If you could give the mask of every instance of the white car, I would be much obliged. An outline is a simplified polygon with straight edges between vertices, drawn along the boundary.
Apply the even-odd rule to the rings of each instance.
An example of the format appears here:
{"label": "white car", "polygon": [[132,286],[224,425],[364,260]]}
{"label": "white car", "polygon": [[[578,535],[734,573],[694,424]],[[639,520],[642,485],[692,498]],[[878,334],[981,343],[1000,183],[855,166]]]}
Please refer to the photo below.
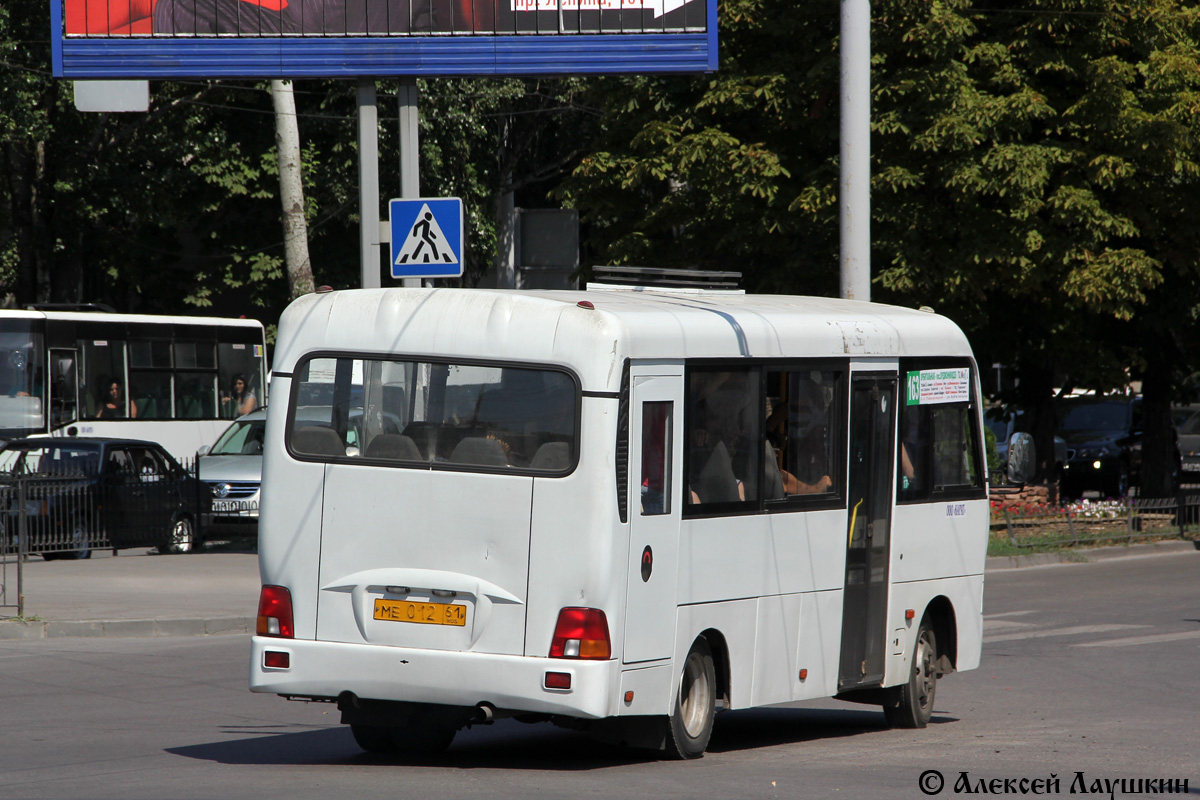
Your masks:
{"label": "white car", "polygon": [[201,534],[205,541],[222,540],[234,537],[257,535],[258,524],[263,440],[266,421],[266,409],[259,409],[236,419],[207,451],[202,451],[199,460],[199,479],[211,489],[211,511],[202,515]]}

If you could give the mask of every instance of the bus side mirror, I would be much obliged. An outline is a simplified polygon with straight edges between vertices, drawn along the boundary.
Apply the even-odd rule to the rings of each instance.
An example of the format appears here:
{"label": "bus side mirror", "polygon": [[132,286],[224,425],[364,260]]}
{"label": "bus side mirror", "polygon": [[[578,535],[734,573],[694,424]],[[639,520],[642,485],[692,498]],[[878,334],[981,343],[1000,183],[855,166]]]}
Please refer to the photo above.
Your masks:
{"label": "bus side mirror", "polygon": [[1032,434],[1020,432],[1012,434],[1008,450],[1007,477],[1008,482],[1014,484],[1023,484],[1029,482],[1033,476],[1036,462],[1035,455],[1035,446]]}

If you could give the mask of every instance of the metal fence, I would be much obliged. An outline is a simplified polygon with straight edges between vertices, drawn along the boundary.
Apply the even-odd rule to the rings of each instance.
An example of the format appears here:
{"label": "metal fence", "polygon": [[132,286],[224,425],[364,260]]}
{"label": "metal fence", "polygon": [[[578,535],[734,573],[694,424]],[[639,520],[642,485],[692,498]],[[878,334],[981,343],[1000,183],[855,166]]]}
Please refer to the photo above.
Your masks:
{"label": "metal fence", "polygon": [[1144,498],[1136,497],[1106,501],[1086,501],[1058,506],[1004,507],[998,514],[1009,542],[1017,548],[1044,548],[1071,547],[1177,538],[1194,540],[1200,533],[1200,491],[1187,491],[1170,498]]}
{"label": "metal fence", "polygon": [[5,553],[42,554],[48,557],[87,557],[92,550],[161,546],[169,542],[174,521],[182,517],[191,521],[191,540],[197,539],[198,527],[210,508],[211,494],[207,486],[195,479],[195,462],[183,462],[186,477],[177,479],[161,476],[145,477],[135,476],[122,483],[88,472],[66,472],[53,474],[0,472],[0,551]]}
{"label": "metal fence", "polygon": [[208,542],[256,534],[258,503],[246,500],[222,501],[215,511],[210,485],[196,478],[196,460],[185,460],[183,476],[134,476],[120,482],[81,470],[54,474],[0,472],[0,610],[15,609],[17,617],[23,613],[22,565],[30,555],[39,554],[46,560],[89,557],[92,551],[126,548],[155,547],[165,551],[188,551]]}

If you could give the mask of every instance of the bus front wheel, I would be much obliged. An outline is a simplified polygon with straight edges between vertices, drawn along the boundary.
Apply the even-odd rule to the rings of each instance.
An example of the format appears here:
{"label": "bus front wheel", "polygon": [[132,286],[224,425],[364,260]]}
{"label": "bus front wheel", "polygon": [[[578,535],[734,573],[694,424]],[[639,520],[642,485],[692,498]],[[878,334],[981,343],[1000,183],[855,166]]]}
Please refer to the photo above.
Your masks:
{"label": "bus front wheel", "polygon": [[936,638],[927,616],[922,620],[914,647],[911,670],[907,683],[900,687],[899,702],[895,707],[884,707],[885,719],[894,728],[925,728],[931,717],[936,694],[938,661]]}
{"label": "bus front wheel", "polygon": [[685,661],[678,691],[672,712],[668,719],[668,726],[665,749],[669,757],[675,759],[685,759],[698,758],[704,754],[711,736],[715,712],[716,692],[716,680],[714,663],[710,647],[704,638],[699,638],[693,645]]}

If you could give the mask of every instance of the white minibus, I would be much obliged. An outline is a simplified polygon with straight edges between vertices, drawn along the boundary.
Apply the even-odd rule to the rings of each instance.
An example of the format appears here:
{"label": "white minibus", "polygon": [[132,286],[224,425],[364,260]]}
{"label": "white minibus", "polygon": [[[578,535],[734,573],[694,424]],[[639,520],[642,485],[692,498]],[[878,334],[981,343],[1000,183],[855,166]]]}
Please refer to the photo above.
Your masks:
{"label": "white minibus", "polygon": [[408,754],[445,748],[460,728],[504,717],[550,721],[677,758],[700,757],[708,744],[715,712],[832,697],[878,705],[895,727],[923,727],[931,717],[938,678],[979,665],[988,509],[978,368],[960,328],[932,312],[836,299],[591,286],[579,292],[394,288],[315,293],[294,301],[280,320],[268,414],[259,549],[262,589],[251,663],[250,690],[336,705],[360,746],[369,751]]}

